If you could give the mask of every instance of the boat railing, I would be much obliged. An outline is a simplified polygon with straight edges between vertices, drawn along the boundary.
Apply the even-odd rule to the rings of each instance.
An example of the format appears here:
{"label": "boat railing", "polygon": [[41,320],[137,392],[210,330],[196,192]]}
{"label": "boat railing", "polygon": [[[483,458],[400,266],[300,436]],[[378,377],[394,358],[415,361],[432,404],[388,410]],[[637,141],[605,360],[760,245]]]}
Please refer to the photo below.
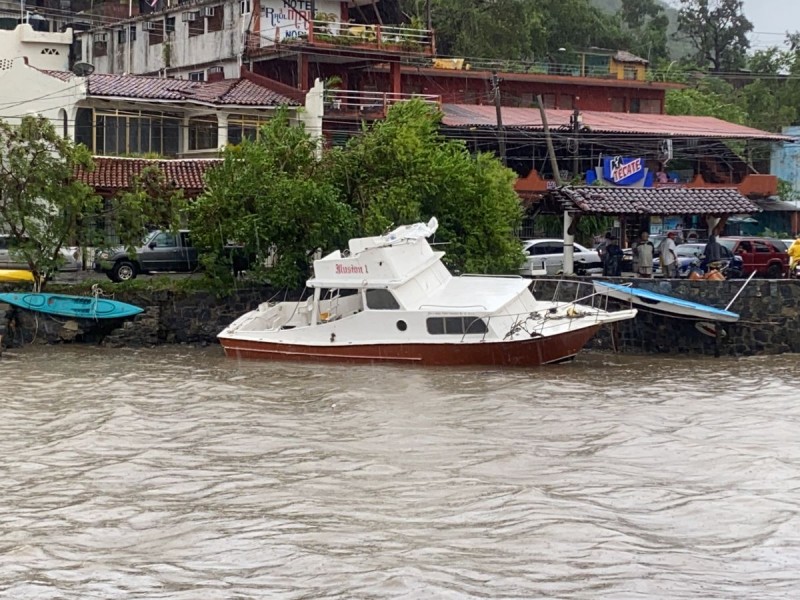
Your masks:
{"label": "boat railing", "polygon": [[488,311],[487,307],[483,305],[455,305],[450,304],[446,305],[420,305],[419,310],[445,309],[474,310],[479,310]]}
{"label": "boat railing", "polygon": [[[559,302],[582,303],[584,306],[588,302],[591,307],[608,311],[609,296],[601,292],[597,292],[594,287],[595,281],[583,281],[559,278],[537,278],[533,279],[530,288],[536,297],[537,283],[541,282],[550,284],[555,283],[556,285],[550,300],[554,306]],[[597,280],[598,283],[603,280]]]}

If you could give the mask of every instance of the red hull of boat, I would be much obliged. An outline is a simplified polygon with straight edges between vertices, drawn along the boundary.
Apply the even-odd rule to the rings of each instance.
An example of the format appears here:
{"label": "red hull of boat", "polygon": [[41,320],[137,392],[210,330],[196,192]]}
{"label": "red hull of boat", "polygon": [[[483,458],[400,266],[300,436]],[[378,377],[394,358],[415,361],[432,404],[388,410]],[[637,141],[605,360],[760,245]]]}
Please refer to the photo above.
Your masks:
{"label": "red hull of boat", "polygon": [[324,347],[240,340],[225,338],[220,341],[228,357],[268,360],[320,361],[333,362],[369,362],[410,363],[424,365],[453,366],[481,365],[486,366],[535,366],[567,360],[574,357],[596,333],[600,326],[598,325],[543,338],[532,338],[524,341],[451,344],[385,344]]}

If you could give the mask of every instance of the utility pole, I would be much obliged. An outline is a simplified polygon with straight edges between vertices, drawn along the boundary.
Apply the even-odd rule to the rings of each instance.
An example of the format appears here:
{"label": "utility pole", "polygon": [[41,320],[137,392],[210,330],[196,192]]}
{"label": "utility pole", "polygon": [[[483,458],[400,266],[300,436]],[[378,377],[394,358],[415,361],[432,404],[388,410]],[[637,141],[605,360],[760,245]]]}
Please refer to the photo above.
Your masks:
{"label": "utility pole", "polygon": [[[563,275],[570,276],[574,275],[574,239],[573,216],[565,209],[563,215],[563,234],[564,238],[563,247],[564,254],[562,271]],[[561,178],[555,153],[546,113],[541,95],[537,95],[537,103],[539,107],[543,128],[551,163],[554,178],[558,187],[563,185]]]}
{"label": "utility pole", "polygon": [[555,154],[552,138],[550,133],[546,111],[543,104],[543,100],[541,95],[536,96],[546,142],[554,179],[558,187],[562,187],[563,183],[561,179],[558,165]]}
{"label": "utility pole", "polygon": [[500,92],[500,81],[496,71],[492,71],[492,81],[494,96],[494,100],[496,111],[497,126],[500,157],[504,166],[507,166],[506,142],[504,129],[502,121],[501,99]]}
{"label": "utility pole", "polygon": [[579,139],[581,127],[580,111],[576,108],[573,113],[572,118],[573,133],[575,141],[572,171],[573,179],[577,179],[579,176],[579,153],[580,149],[579,144]]}

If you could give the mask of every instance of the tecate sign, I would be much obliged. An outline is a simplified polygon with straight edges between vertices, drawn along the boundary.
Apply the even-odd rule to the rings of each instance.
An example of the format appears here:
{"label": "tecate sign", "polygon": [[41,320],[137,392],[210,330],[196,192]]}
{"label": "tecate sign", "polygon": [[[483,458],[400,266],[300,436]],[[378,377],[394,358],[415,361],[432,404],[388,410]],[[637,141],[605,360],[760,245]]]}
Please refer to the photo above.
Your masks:
{"label": "tecate sign", "polygon": [[603,178],[617,185],[624,186],[634,184],[642,180],[647,175],[642,158],[632,158],[616,156],[604,158],[603,171]]}

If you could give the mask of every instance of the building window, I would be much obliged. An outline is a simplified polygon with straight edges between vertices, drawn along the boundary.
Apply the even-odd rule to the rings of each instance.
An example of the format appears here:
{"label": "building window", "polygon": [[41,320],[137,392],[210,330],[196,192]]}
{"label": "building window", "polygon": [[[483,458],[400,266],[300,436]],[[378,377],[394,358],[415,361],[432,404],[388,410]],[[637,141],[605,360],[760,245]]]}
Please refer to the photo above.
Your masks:
{"label": "building window", "polygon": [[657,99],[639,99],[640,108],[640,112],[646,114],[661,114],[661,101]]}
{"label": "building window", "polygon": [[58,114],[61,121],[62,131],[62,135],[66,140],[69,136],[68,125],[68,118],[67,113],[65,109],[60,109]]}
{"label": "building window", "polygon": [[129,26],[129,41],[134,42],[132,41],[136,41],[137,37],[137,29],[135,24],[133,24]]}
{"label": "building window", "polygon": [[573,95],[561,94],[559,97],[559,109],[566,110],[573,110],[575,107],[575,98]]}
{"label": "building window", "polygon": [[205,72],[203,71],[197,71],[195,72],[190,72],[188,76],[189,80],[192,81],[202,82],[205,81]]}
{"label": "building window", "polygon": [[210,7],[213,13],[212,15],[206,17],[207,23],[207,33],[215,32],[223,30],[223,17],[224,7],[220,5],[218,6]]}
{"label": "building window", "polygon": [[60,53],[58,49],[52,48],[44,48],[40,51],[42,55],[60,55]]}
{"label": "building window", "polygon": [[101,38],[95,38],[93,42],[93,56],[100,57],[107,56],[107,41],[105,35]]}
{"label": "building window", "polygon": [[170,34],[175,32],[175,26],[176,20],[174,16],[172,17],[166,17],[164,21],[164,30],[166,34]]}
{"label": "building window", "polygon": [[241,14],[243,15],[247,15],[251,13],[251,0],[241,0],[240,5]]}
{"label": "building window", "polygon": [[239,145],[245,138],[253,141],[257,140],[261,128],[268,120],[263,119],[248,117],[231,115],[228,119],[228,144]]}
{"label": "building window", "polygon": [[623,76],[625,80],[634,80],[638,79],[638,75],[636,67],[624,67],[623,72]]}
{"label": "building window", "polygon": [[634,98],[630,100],[630,108],[629,112],[634,113],[639,113],[641,112],[641,108],[640,101],[638,98]]}
{"label": "building window", "polygon": [[433,317],[426,320],[427,329],[429,334],[434,335],[450,335],[485,334],[488,330],[486,323],[480,318],[476,316],[469,316],[465,317]]}
{"label": "building window", "polygon": [[148,32],[148,39],[149,45],[154,45],[163,43],[164,37],[164,21],[151,21],[143,23],[143,28],[146,28]]}
{"label": "building window", "polygon": [[177,116],[160,113],[151,113],[139,111],[96,111],[86,108],[81,108],[77,110],[75,142],[86,145],[94,154],[123,155],[157,154],[165,156],[174,156],[180,152],[180,121]]}
{"label": "building window", "polygon": [[118,44],[125,44],[127,40],[127,33],[125,29],[122,29],[117,31]]}
{"label": "building window", "polygon": [[192,119],[189,121],[188,132],[189,150],[206,150],[218,148],[218,126],[216,117],[209,116]]}
{"label": "building window", "polygon": [[383,289],[366,289],[366,303],[368,308],[372,310],[399,310],[400,306],[393,294],[389,290]]}
{"label": "building window", "polygon": [[192,16],[187,21],[188,28],[187,26],[188,37],[193,37],[201,35],[205,33],[205,21],[201,17],[199,12],[195,11],[196,12],[185,13]]}

